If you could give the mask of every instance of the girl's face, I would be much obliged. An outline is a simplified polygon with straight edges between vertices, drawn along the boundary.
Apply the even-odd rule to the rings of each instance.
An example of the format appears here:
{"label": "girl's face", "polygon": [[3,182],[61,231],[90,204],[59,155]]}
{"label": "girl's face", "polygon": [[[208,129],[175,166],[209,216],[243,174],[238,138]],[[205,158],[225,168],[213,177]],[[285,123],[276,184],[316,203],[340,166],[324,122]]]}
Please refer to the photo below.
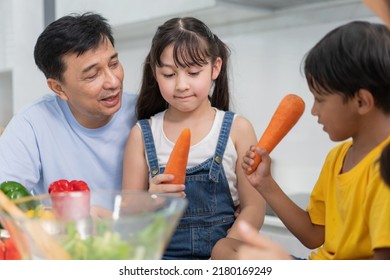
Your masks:
{"label": "girl's face", "polygon": [[318,117],[318,123],[322,125],[324,130],[329,136],[332,141],[342,141],[354,136],[358,124],[357,120],[359,116],[356,109],[353,99],[349,100],[345,102],[340,94],[336,94],[320,95],[313,91],[314,101],[311,111],[311,114]]}
{"label": "girl's face", "polygon": [[179,111],[188,112],[192,111],[199,107],[206,102],[208,103],[208,97],[212,83],[219,75],[222,63],[222,61],[219,57],[213,65],[209,63],[200,67],[196,65],[190,67],[178,68],[175,64],[173,56],[173,46],[171,45],[164,49],[161,55],[161,67],[155,67],[155,73],[156,79],[161,93],[163,97],[168,103]]}

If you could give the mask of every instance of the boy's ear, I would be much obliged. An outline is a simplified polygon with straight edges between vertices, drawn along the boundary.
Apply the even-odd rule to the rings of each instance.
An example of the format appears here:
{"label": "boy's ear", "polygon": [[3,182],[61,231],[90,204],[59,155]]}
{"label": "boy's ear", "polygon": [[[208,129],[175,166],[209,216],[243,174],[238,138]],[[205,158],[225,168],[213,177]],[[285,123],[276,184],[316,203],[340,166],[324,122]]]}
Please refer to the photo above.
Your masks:
{"label": "boy's ear", "polygon": [[373,96],[371,92],[365,89],[360,89],[357,94],[356,96],[356,100],[358,108],[358,111],[362,114],[364,114],[372,110],[375,106],[375,101]]}
{"label": "boy's ear", "polygon": [[58,80],[50,78],[47,79],[47,84],[49,88],[63,100],[66,101],[68,100],[68,98],[65,92],[64,92],[62,84]]}

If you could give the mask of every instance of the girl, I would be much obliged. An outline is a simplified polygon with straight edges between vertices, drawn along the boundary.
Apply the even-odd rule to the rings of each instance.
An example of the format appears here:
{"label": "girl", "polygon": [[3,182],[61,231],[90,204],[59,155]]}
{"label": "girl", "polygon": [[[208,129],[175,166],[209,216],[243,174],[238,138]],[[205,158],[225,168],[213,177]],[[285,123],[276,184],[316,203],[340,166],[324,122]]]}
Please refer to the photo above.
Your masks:
{"label": "girl", "polygon": [[[123,184],[123,189],[132,190],[147,190],[151,192],[161,192],[188,198],[189,204],[164,255],[166,259],[236,259],[236,248],[240,243],[235,222],[242,219],[258,229],[262,226],[265,210],[265,204],[262,198],[248,182],[241,167],[242,159],[248,146],[258,143],[252,124],[248,120],[229,111],[228,63],[229,49],[204,23],[193,17],[170,19],[158,28],[152,41],[151,49],[145,60],[142,85],[136,109],[138,122],[130,132],[125,152]],[[191,146],[187,168],[185,185],[163,184],[173,178],[173,174],[162,174],[174,144],[184,127],[191,130]],[[235,209],[240,206],[240,215],[235,219]]]}

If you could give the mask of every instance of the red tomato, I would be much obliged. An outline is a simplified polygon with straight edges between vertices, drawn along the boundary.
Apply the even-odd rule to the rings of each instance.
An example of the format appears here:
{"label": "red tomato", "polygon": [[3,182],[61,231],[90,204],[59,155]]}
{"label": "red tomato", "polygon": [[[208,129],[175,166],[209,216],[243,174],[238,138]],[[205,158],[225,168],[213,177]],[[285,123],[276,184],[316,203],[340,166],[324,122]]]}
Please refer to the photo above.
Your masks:
{"label": "red tomato", "polygon": [[4,260],[5,258],[5,246],[4,242],[0,239],[0,260]]}
{"label": "red tomato", "polygon": [[5,253],[4,255],[6,260],[20,260],[21,258],[21,257],[17,248],[15,244],[11,238],[7,238],[4,243],[5,245]]}

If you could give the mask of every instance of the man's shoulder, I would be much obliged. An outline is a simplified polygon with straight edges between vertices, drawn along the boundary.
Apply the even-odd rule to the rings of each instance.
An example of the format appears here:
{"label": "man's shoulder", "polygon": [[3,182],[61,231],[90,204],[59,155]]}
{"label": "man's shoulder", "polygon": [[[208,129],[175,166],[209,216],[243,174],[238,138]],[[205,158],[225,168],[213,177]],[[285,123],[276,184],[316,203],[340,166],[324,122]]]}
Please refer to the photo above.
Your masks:
{"label": "man's shoulder", "polygon": [[56,95],[52,94],[46,94],[32,102],[22,107],[16,114],[17,115],[23,115],[32,113],[36,111],[37,110],[42,111],[42,109],[52,107],[57,105],[57,99]]}
{"label": "man's shoulder", "polygon": [[56,95],[52,94],[48,94],[43,96],[31,103],[26,105],[16,112],[11,120],[9,124],[13,123],[17,125],[27,124],[34,125],[40,125],[44,123],[56,121],[63,115],[61,112],[62,110],[57,99]]}

